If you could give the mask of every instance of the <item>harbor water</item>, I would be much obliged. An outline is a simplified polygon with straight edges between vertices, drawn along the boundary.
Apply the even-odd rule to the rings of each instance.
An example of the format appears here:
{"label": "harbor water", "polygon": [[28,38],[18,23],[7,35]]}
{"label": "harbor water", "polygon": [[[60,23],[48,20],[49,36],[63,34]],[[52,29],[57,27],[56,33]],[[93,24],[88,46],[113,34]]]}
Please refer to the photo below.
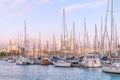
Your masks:
{"label": "harbor water", "polygon": [[120,80],[120,74],[114,74],[106,73],[102,72],[101,68],[78,68],[72,67],[68,68],[64,67],[55,67],[52,65],[47,66],[37,65],[17,65],[14,63],[7,62],[3,61],[0,61],[0,80]]}

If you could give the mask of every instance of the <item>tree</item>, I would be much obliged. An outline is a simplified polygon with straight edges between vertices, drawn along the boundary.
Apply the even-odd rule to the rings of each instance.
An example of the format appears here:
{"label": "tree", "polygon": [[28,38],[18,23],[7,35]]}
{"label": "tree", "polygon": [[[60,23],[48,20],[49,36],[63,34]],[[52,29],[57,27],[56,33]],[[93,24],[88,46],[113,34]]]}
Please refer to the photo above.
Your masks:
{"label": "tree", "polygon": [[1,53],[0,51],[0,57],[6,56],[6,54],[3,50]]}

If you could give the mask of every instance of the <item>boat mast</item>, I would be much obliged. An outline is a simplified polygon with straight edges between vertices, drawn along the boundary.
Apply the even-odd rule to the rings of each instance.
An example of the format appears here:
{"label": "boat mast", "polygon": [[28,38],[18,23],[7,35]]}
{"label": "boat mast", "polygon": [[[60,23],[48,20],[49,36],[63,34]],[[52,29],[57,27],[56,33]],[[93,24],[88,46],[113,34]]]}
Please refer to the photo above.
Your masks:
{"label": "boat mast", "polygon": [[53,56],[57,56],[56,51],[56,45],[55,34],[53,32]]}
{"label": "boat mast", "polygon": [[21,32],[20,35],[20,39],[19,43],[20,47],[20,56],[22,52],[21,47],[22,46],[21,43]]}
{"label": "boat mast", "polygon": [[63,50],[62,53],[63,51],[65,58],[67,54],[66,51],[67,53],[68,44],[68,40],[67,27],[66,22],[65,9],[63,9],[63,37],[64,35],[63,40],[64,40],[63,43],[63,48],[62,48]]}
{"label": "boat mast", "polygon": [[61,39],[60,43],[61,41],[60,51],[60,55],[62,58],[63,54],[63,46],[64,42],[63,44],[63,38],[61,33]]}
{"label": "boat mast", "polygon": [[103,18],[101,16],[101,27],[100,40],[100,52],[101,50],[103,54],[104,45],[103,44]]}
{"label": "boat mast", "polygon": [[46,49],[48,57],[50,57],[49,50],[49,42],[50,41],[46,40]]}
{"label": "boat mast", "polygon": [[84,41],[83,39],[84,47],[84,54],[86,54],[86,18],[84,18]]}
{"label": "boat mast", "polygon": [[115,33],[116,31],[115,36],[115,49],[118,50],[118,38],[117,31],[117,27],[115,23]]}
{"label": "boat mast", "polygon": [[75,23],[73,21],[73,55],[76,56],[76,43],[75,30]]}
{"label": "boat mast", "polygon": [[36,49],[36,40],[33,40],[33,57],[35,57]]}
{"label": "boat mast", "polygon": [[73,42],[72,37],[72,31],[71,29],[70,40],[70,56],[72,56],[73,51],[72,48],[73,50],[72,45],[72,40]]}
{"label": "boat mast", "polygon": [[66,28],[65,19],[65,9],[63,9],[63,33],[64,39],[63,37],[64,42],[63,43],[65,47],[66,34],[66,30],[65,32],[66,29],[65,26]]}
{"label": "boat mast", "polygon": [[94,44],[95,42],[94,46],[95,52],[98,52],[98,40],[97,31],[97,27],[95,23],[95,40]]}
{"label": "boat mast", "polygon": [[80,38],[81,40],[80,33],[79,31],[79,41],[78,39],[79,45],[79,51],[80,49],[79,53],[80,51],[80,56],[83,56],[82,44]]}
{"label": "boat mast", "polygon": [[87,49],[86,47],[87,51],[86,49],[87,53],[88,53],[90,49],[91,44],[90,43],[88,32],[87,30],[86,35],[86,45]]}
{"label": "boat mast", "polygon": [[17,43],[18,51],[18,55],[19,53],[19,47],[20,49],[19,42],[19,31],[18,33],[18,45]]}
{"label": "boat mast", "polygon": [[39,39],[38,50],[38,57],[42,56],[41,55],[41,33],[39,31]]}
{"label": "boat mast", "polygon": [[10,55],[12,58],[13,53],[12,55],[12,44],[11,39],[9,43],[10,47]]}
{"label": "boat mast", "polygon": [[112,50],[114,46],[113,45],[114,31],[113,33],[114,29],[114,25],[113,18],[114,20],[113,11],[113,0],[111,0],[111,46],[110,50]]}
{"label": "boat mast", "polygon": [[27,54],[26,51],[27,53],[26,48],[27,47],[26,40],[26,20],[24,20],[24,35],[25,33],[24,38],[24,56],[27,56]]}
{"label": "boat mast", "polygon": [[[108,0],[108,4],[107,4],[106,17],[105,17],[105,29],[104,29],[104,33],[103,33],[103,40],[102,43],[103,43],[103,50],[104,52],[107,51],[108,47],[107,47],[107,40],[106,40],[106,37],[108,39],[108,44],[110,49],[110,40],[109,40],[108,30],[107,30],[107,17],[108,17],[108,11],[109,11],[109,0]],[[105,47],[106,46],[106,48]],[[106,42],[105,41],[106,41]],[[105,45],[106,44],[106,45]],[[106,49],[106,50],[105,50]]]}

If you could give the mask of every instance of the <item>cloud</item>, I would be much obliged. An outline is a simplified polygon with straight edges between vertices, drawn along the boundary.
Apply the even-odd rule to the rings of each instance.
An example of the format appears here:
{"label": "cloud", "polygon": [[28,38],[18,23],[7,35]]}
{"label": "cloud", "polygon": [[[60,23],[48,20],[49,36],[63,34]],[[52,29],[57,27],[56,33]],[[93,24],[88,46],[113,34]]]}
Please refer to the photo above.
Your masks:
{"label": "cloud", "polygon": [[27,4],[23,4],[28,0],[0,0],[0,16],[11,17],[15,16],[15,18],[18,14],[18,17],[22,16],[24,14],[25,10],[24,11],[25,7],[22,7]]}
{"label": "cloud", "polygon": [[17,6],[21,6],[20,5],[25,3],[26,2],[28,1],[26,0],[14,0],[12,1],[10,6],[12,7],[10,8],[13,8]]}
{"label": "cloud", "polygon": [[0,16],[4,16],[3,15],[7,17],[23,17],[28,14],[29,14],[29,11],[32,10],[32,7],[38,5],[47,5],[51,3],[53,1],[47,0],[0,0]]}
{"label": "cloud", "polygon": [[98,2],[98,0],[95,2],[84,3],[80,4],[82,3],[78,4],[74,4],[70,6],[65,7],[66,12],[68,13],[78,10],[88,8],[96,8],[101,6],[107,3],[107,0],[99,0]]}
{"label": "cloud", "polygon": [[39,4],[45,5],[46,4],[51,4],[51,1],[49,0],[36,0],[36,3]]}

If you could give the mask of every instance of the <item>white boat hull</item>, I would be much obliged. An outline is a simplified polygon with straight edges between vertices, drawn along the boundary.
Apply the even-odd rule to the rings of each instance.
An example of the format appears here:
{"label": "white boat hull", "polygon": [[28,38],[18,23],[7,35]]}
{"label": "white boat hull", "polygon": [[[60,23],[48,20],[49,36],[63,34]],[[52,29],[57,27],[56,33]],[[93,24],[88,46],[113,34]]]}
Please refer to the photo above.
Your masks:
{"label": "white boat hull", "polygon": [[70,67],[71,65],[71,63],[69,62],[54,62],[54,66],[59,67]]}
{"label": "white boat hull", "polygon": [[18,61],[17,60],[16,65],[27,65],[27,63],[22,61]]}
{"label": "white boat hull", "polygon": [[24,57],[18,57],[20,58],[16,61],[16,65],[23,65],[32,64],[32,63],[28,58]]}
{"label": "white boat hull", "polygon": [[107,66],[103,65],[102,67],[102,71],[112,73],[120,73],[120,67],[113,66],[115,67],[111,66]]}
{"label": "white boat hull", "polygon": [[97,68],[101,67],[101,64],[91,63],[86,63],[82,65],[89,68]]}
{"label": "white boat hull", "polygon": [[95,62],[96,61],[90,60],[92,61],[84,61],[79,63],[81,66],[89,68],[100,68],[101,66],[101,62],[99,60]]}

